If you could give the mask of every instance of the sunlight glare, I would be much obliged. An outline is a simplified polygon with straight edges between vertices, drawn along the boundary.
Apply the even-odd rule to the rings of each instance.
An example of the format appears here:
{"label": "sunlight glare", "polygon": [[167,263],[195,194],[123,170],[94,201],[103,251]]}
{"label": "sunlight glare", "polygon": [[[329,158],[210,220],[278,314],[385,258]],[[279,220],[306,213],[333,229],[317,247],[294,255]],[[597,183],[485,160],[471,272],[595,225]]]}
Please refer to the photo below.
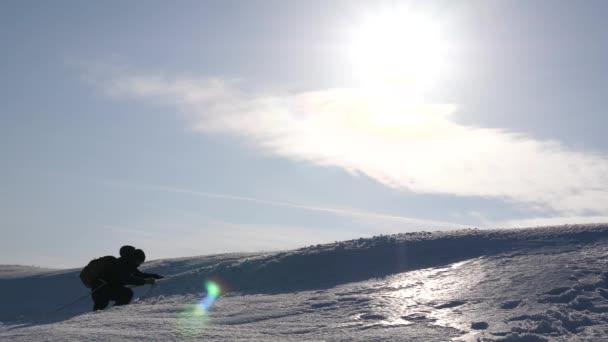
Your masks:
{"label": "sunlight glare", "polygon": [[394,10],[376,14],[367,19],[359,28],[354,31],[351,46],[351,56],[356,74],[365,87],[372,87],[388,89],[399,88],[418,92],[424,90],[435,81],[443,66],[446,44],[441,36],[438,23],[420,14],[404,10]]}
{"label": "sunlight glare", "polygon": [[438,22],[422,14],[402,9],[379,12],[368,17],[352,34],[349,52],[353,67],[360,89],[373,107],[375,107],[373,121],[379,125],[408,125],[426,120],[417,109],[425,102],[423,96],[426,91],[438,82],[440,74],[445,70],[447,42],[442,38]]}

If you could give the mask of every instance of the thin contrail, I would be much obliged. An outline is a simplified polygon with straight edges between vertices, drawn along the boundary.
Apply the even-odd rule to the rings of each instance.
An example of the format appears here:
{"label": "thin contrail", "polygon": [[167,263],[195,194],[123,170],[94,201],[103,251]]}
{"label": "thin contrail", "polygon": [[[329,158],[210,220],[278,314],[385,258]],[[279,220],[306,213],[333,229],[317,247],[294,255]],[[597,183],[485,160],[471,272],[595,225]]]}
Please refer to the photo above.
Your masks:
{"label": "thin contrail", "polygon": [[140,190],[149,191],[158,191],[184,194],[201,197],[240,201],[252,203],[299,209],[320,212],[324,212],[344,216],[370,218],[380,219],[429,226],[436,226],[460,228],[465,228],[469,226],[447,222],[428,220],[421,220],[394,215],[382,214],[354,209],[325,207],[282,201],[265,200],[252,197],[229,195],[207,192],[195,191],[187,189],[165,186],[116,182],[112,182],[104,181],[104,183],[115,185],[125,186]]}

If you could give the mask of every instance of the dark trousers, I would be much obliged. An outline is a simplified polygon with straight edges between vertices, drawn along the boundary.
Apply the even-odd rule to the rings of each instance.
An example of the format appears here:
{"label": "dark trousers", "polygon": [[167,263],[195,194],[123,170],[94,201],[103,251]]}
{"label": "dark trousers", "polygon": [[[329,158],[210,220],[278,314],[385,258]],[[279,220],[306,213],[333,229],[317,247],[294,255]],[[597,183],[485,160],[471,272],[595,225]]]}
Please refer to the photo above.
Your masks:
{"label": "dark trousers", "polygon": [[[92,293],[92,298],[94,302],[94,306],[93,311],[102,310],[108,306],[110,301],[114,301],[116,306],[129,304],[133,296],[133,292],[131,289],[124,286],[112,284],[108,283],[98,289]],[[95,289],[96,287],[92,287]]]}

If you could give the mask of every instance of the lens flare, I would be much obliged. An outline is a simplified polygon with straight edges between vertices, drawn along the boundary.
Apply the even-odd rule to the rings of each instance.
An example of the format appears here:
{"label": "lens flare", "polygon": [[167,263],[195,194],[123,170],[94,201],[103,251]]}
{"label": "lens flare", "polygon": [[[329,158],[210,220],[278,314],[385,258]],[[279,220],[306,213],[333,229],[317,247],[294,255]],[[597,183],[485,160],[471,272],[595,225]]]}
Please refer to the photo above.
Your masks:
{"label": "lens flare", "polygon": [[219,297],[221,289],[220,288],[218,284],[212,281],[207,281],[206,284],[207,293],[211,296],[215,298]]}
{"label": "lens flare", "polygon": [[177,333],[183,337],[191,338],[197,336],[203,331],[207,324],[209,317],[209,312],[213,304],[221,294],[221,288],[219,284],[210,280],[206,280],[204,286],[205,295],[200,301],[195,304],[186,305],[180,312],[177,327]]}
{"label": "lens flare", "polygon": [[198,305],[202,314],[206,314],[212,305],[215,300],[219,297],[221,291],[219,285],[212,281],[209,280],[205,282],[206,295],[201,301]]}

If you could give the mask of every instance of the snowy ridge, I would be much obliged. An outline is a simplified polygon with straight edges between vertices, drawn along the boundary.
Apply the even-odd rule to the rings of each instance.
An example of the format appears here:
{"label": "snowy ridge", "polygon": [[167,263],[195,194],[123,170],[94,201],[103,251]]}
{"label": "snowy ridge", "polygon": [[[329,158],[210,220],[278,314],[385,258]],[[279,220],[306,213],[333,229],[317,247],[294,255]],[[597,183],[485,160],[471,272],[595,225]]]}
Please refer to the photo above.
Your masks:
{"label": "snowy ridge", "polygon": [[[171,276],[149,291],[149,287],[137,288],[136,297],[146,296],[127,307],[118,307],[96,314],[88,313],[92,303],[87,299],[53,315],[36,315],[53,309],[86,292],[78,280],[78,270],[48,271],[10,266],[0,268],[0,340],[30,341],[42,339],[53,341],[89,339],[92,331],[98,341],[137,340],[158,341],[191,339],[236,341],[370,341],[525,341],[608,341],[608,224],[599,224],[505,230],[482,230],[472,229],[443,232],[421,232],[352,240],[282,252],[259,254],[231,254],[151,261],[144,268]],[[208,318],[185,314],[204,295],[203,284],[209,278],[222,284],[223,296],[215,303]],[[23,270],[27,276],[17,276]]]}
{"label": "snowy ridge", "polygon": [[222,261],[176,277],[179,281],[179,285],[166,287],[166,294],[182,294],[194,291],[198,288],[202,278],[209,277],[220,279],[229,284],[230,290],[247,293],[276,293],[324,288],[346,283],[381,277],[401,272],[443,265],[483,255],[498,253],[514,248],[521,248],[580,242],[589,242],[608,238],[608,225],[575,225],[521,229],[497,230],[470,229],[450,231],[428,232],[419,232],[364,238],[322,245],[312,246],[291,251]]}

